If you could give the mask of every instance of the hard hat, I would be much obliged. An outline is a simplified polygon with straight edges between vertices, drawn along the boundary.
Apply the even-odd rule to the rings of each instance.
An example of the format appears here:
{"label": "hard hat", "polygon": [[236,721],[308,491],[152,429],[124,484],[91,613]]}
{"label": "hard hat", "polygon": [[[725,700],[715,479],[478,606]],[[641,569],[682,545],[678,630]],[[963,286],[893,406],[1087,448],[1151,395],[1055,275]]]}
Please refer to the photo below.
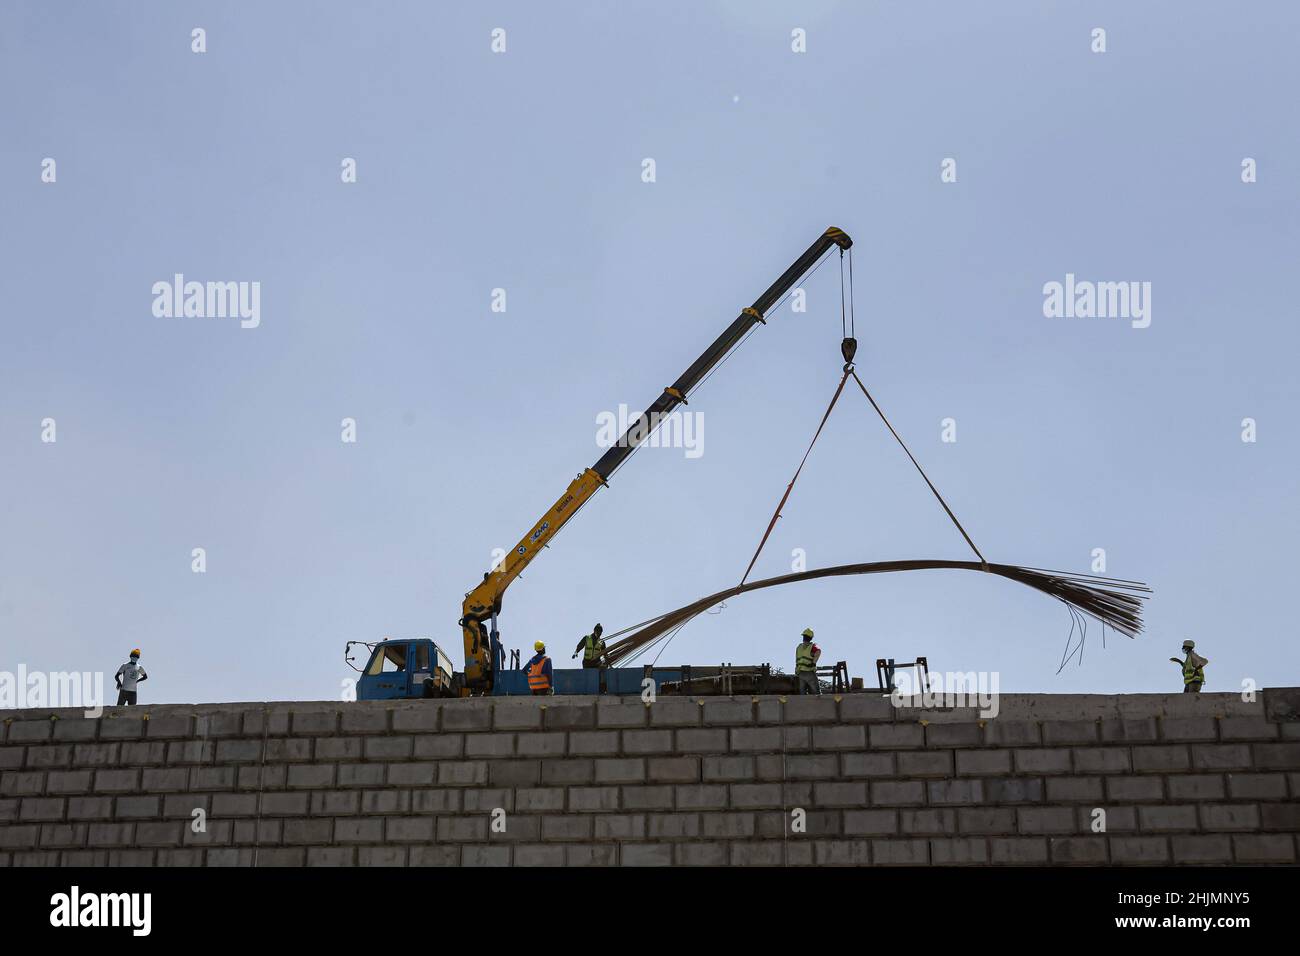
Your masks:
{"label": "hard hat", "polygon": [[804,637],[810,639],[814,637],[814,631],[810,628],[805,628],[801,635]]}
{"label": "hard hat", "polygon": [[141,657],[141,652],[139,648],[134,648],[136,649],[132,649],[129,656],[132,657]]}
{"label": "hard hat", "polygon": [[1189,640],[1185,640],[1182,645],[1182,649],[1189,650],[1194,649],[1195,645],[1193,641]]}
{"label": "hard hat", "polygon": [[545,647],[544,642],[540,641],[536,641],[534,647],[536,651],[544,651]]}

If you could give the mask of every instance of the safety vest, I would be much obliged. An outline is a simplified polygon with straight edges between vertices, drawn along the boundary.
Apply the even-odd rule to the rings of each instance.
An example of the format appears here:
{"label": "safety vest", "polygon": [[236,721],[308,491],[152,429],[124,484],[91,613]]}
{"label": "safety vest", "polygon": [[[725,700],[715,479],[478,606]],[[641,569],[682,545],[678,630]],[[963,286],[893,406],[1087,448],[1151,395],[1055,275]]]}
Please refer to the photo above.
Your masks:
{"label": "safety vest", "polygon": [[549,657],[542,656],[529,666],[527,673],[528,684],[531,690],[549,690],[551,686],[550,678],[544,671],[545,664],[549,662]]}
{"label": "safety vest", "polygon": [[584,661],[592,661],[600,659],[606,649],[603,640],[596,639],[593,634],[585,636]]}
{"label": "safety vest", "polygon": [[815,671],[816,665],[812,642],[801,642],[797,645],[795,654],[796,666],[796,671]]}
{"label": "safety vest", "polygon": [[1184,661],[1182,668],[1183,676],[1185,685],[1195,682],[1204,683],[1204,673],[1203,666],[1199,666],[1190,661]]}

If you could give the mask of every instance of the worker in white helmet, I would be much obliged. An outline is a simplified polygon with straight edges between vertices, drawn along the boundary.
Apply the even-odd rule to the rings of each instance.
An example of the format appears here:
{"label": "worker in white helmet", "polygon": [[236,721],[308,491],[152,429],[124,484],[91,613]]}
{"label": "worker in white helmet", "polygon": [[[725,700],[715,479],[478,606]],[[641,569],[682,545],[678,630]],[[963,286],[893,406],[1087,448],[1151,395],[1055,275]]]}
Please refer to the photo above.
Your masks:
{"label": "worker in white helmet", "polygon": [[795,666],[800,694],[820,695],[821,687],[817,675],[817,663],[821,654],[820,648],[813,643],[814,631],[807,627],[802,633],[802,642],[797,645],[795,653]]}
{"label": "worker in white helmet", "polygon": [[1185,656],[1182,660],[1176,657],[1171,657],[1170,661],[1181,666],[1184,685],[1183,693],[1200,693],[1205,680],[1204,667],[1209,663],[1207,659],[1195,653],[1195,643],[1190,640],[1185,640],[1181,646]]}

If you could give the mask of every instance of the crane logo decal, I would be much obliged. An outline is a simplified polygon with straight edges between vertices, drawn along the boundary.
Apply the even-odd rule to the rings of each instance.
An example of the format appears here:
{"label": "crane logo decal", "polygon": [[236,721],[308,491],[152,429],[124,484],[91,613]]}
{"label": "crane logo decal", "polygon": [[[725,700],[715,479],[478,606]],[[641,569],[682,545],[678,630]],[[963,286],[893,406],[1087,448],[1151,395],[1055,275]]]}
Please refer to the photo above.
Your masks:
{"label": "crane logo decal", "polygon": [[545,533],[549,530],[549,522],[543,522],[533,533],[530,537],[530,543],[534,543]]}

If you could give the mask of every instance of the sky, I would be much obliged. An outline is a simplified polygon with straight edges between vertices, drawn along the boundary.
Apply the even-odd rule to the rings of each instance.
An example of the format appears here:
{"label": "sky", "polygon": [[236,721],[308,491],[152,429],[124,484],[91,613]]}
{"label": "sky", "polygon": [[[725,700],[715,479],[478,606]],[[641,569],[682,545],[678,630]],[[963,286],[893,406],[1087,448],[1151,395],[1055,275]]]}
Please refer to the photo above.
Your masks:
{"label": "sky", "polygon": [[[1134,640],[1091,629],[1082,655],[1060,668],[1071,622],[1064,606],[1014,582],[958,570],[814,581],[742,596],[680,632],[659,663],[792,663],[799,632],[813,626],[825,657],[873,683],[875,658],[927,656],[932,671],[996,671],[1002,692],[1113,693],[1179,691],[1180,674],[1168,660],[1188,638],[1209,661],[1206,691],[1300,684],[1294,641],[1297,409],[1298,6],[1289,3],[953,2],[43,3],[15,0],[0,7],[0,591],[0,670],[113,672],[137,646],[150,675],[141,703],[339,699],[345,641],[430,636],[461,662],[460,602],[502,549],[511,547],[600,454],[598,419],[623,404],[641,411],[830,224],[852,235],[858,372],[989,561],[1089,573],[1103,548],[1106,574],[1151,584],[1146,633]],[[838,381],[842,363],[838,261],[805,281],[806,312],[782,306],[690,400],[702,445],[641,449],[507,592],[499,627],[508,649],[549,641],[559,663],[597,620],[608,633],[737,583]],[[813,453],[753,576],[861,561],[969,557],[965,544],[860,394],[845,394]],[[1149,288],[1149,326],[1121,317],[1047,317],[1044,286],[1067,277]],[[258,319],[156,315],[154,284],[186,281],[259,283]]]}

